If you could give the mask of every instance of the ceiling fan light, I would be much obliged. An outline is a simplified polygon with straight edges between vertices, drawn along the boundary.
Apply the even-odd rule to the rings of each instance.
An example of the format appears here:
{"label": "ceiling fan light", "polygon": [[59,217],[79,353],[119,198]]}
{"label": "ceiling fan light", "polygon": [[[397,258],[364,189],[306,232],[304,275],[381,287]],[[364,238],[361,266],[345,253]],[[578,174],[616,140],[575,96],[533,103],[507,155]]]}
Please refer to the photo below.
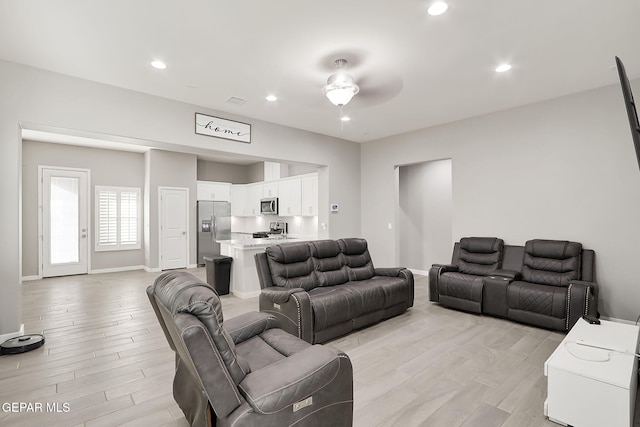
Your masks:
{"label": "ceiling fan light", "polygon": [[327,85],[323,89],[325,94],[332,104],[336,106],[343,106],[349,103],[353,96],[359,92],[359,87],[355,84],[352,76],[344,72],[343,68],[346,64],[346,60],[340,59],[335,61],[338,71],[338,72],[330,76],[327,81]]}
{"label": "ceiling fan light", "polygon": [[358,90],[357,86],[354,88],[333,88],[325,92],[326,95],[330,102],[336,106],[343,106],[349,103]]}

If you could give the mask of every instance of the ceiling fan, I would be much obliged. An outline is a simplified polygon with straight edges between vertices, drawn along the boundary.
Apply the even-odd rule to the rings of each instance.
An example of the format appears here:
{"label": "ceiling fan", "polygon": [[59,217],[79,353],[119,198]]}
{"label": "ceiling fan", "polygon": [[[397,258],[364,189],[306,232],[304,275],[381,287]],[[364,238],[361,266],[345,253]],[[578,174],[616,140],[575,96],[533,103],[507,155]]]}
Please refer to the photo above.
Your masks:
{"label": "ceiling fan", "polygon": [[337,72],[331,75],[328,79],[326,84],[323,89],[324,93],[333,105],[341,107],[349,103],[353,97],[360,91],[359,86],[354,81],[353,77],[346,72],[345,68],[347,64],[347,59],[338,59],[334,61],[337,69]]}

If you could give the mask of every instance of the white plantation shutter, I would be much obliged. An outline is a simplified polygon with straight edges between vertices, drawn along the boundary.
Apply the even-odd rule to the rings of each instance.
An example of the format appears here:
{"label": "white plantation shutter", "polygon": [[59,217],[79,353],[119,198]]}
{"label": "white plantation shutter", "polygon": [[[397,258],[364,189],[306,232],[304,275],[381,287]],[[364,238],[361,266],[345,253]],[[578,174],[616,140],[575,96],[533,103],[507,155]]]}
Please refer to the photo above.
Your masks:
{"label": "white plantation shutter", "polygon": [[98,209],[97,208],[98,222],[97,220],[98,235],[97,244],[101,246],[106,245],[112,246],[117,245],[117,193],[114,191],[97,191]]}
{"label": "white plantation shutter", "polygon": [[124,191],[120,193],[120,243],[123,244],[133,244],[137,243],[138,235],[138,200],[137,193],[129,191]]}
{"label": "white plantation shutter", "polygon": [[136,188],[96,186],[96,242],[95,247],[96,251],[116,250],[137,249],[141,247],[140,238],[140,224],[141,220],[140,203],[140,189]]}

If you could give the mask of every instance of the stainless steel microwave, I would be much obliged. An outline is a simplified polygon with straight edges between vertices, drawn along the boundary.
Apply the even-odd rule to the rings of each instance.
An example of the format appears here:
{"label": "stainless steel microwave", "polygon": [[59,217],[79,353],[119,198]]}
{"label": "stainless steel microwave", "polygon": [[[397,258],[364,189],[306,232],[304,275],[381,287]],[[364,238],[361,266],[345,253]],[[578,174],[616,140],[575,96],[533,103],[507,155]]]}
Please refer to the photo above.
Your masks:
{"label": "stainless steel microwave", "polygon": [[260,213],[263,215],[278,215],[278,198],[264,198],[260,200]]}

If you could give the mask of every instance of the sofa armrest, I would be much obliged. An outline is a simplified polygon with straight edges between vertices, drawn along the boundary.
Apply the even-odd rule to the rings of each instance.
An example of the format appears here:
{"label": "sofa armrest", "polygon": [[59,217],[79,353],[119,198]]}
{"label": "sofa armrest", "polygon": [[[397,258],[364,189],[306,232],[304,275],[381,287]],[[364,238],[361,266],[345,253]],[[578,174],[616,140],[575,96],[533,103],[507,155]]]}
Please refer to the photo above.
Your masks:
{"label": "sofa armrest", "polygon": [[282,329],[308,342],[313,344],[313,314],[309,294],[301,288],[268,287],[263,289],[259,297],[259,308],[260,312],[267,313],[275,317],[279,322]]}
{"label": "sofa armrest", "polygon": [[377,276],[397,277],[400,276],[401,271],[405,269],[404,267],[391,267],[387,268],[375,268],[373,273]]}
{"label": "sofa armrest", "polygon": [[440,273],[441,274],[447,272],[457,272],[459,268],[455,265],[449,264],[433,264],[431,269],[436,268],[437,268]]}
{"label": "sofa armrest", "polygon": [[565,330],[569,331],[578,320],[584,315],[591,315],[597,317],[599,316],[597,304],[598,303],[597,292],[597,285],[593,282],[579,281],[575,280],[570,282],[567,288],[567,308]]}
{"label": "sofa armrest", "polygon": [[590,287],[592,293],[597,299],[598,295],[598,286],[595,282],[591,282],[578,280],[571,281],[572,285],[573,284]]}
{"label": "sofa armrest", "polygon": [[275,286],[262,289],[261,294],[264,295],[264,298],[275,303],[284,303],[288,302],[292,294],[302,292],[306,292],[301,288],[287,288],[279,286]]}
{"label": "sofa armrest", "polygon": [[282,410],[312,395],[335,380],[342,363],[347,363],[348,358],[330,347],[315,345],[300,351],[286,358],[281,359],[265,367],[247,375],[239,385],[241,391],[247,401],[255,411],[261,414],[272,414]]}
{"label": "sofa armrest", "polygon": [[224,323],[224,328],[231,336],[235,344],[238,344],[247,340],[252,337],[260,334],[268,329],[279,327],[279,322],[276,317],[265,313],[255,312],[250,312],[227,320]]}
{"label": "sofa armrest", "polygon": [[413,273],[408,268],[402,267],[393,267],[391,268],[375,268],[374,272],[376,276],[395,277],[402,278],[405,282],[407,289],[407,307],[412,307],[414,302],[414,280]]}
{"label": "sofa armrest", "polygon": [[504,278],[512,280],[517,280],[521,278],[521,273],[517,271],[513,270],[503,269],[499,269],[488,275],[492,276]]}
{"label": "sofa armrest", "polygon": [[433,302],[439,302],[439,295],[438,286],[439,278],[442,273],[449,272],[457,272],[458,270],[457,266],[448,264],[433,264],[429,271],[428,277],[429,285],[429,300]]}

